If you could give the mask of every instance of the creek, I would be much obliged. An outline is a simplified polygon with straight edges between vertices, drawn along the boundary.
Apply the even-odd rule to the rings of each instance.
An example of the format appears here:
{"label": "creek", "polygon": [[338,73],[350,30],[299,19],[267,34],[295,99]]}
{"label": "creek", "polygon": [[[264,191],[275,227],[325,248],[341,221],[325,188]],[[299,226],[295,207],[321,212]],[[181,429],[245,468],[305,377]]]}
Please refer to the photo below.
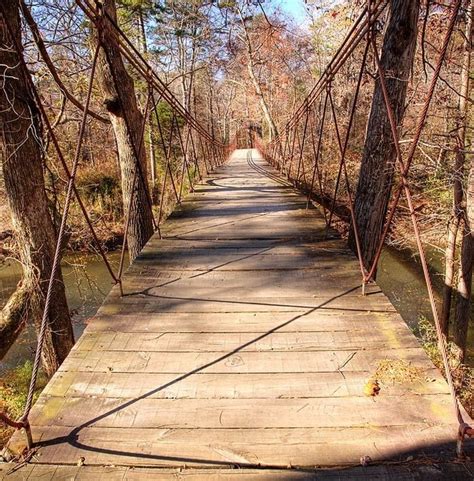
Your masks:
{"label": "creek", "polygon": [[[432,316],[420,263],[417,258],[409,253],[386,248],[382,255],[377,277],[378,284],[389,298],[407,323],[415,332],[420,315],[432,320]],[[109,273],[100,258],[92,254],[68,254],[63,261],[63,272],[69,305],[72,313],[74,330],[77,339],[85,328],[87,319],[94,315],[113,285]],[[0,373],[13,368],[28,359],[32,359],[35,346],[35,335],[33,329],[30,325],[21,335],[8,354],[0,364]],[[8,260],[0,266],[0,308],[4,305],[18,282],[21,270],[19,264],[12,260]],[[433,282],[438,302],[441,298],[442,282],[442,258],[438,252],[428,252],[428,259],[431,267]],[[474,332],[472,321],[468,342],[468,364],[474,368]],[[111,263],[116,268],[119,262],[120,253],[115,252],[108,255]]]}

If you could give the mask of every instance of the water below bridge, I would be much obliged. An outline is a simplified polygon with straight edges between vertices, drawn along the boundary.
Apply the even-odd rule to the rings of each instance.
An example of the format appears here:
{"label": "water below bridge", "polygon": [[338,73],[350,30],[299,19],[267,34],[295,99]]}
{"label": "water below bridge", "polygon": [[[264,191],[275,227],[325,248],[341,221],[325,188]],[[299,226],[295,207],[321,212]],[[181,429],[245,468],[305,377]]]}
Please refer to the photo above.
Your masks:
{"label": "water below bridge", "polygon": [[[417,335],[420,315],[432,321],[431,308],[426,293],[426,287],[421,266],[417,258],[408,251],[400,251],[386,246],[382,254],[377,277],[377,283],[412,330]],[[72,313],[73,325],[76,339],[82,334],[87,324],[87,320],[95,314],[113,285],[106,267],[100,256],[89,253],[69,253],[63,260],[62,269],[65,282],[68,301]],[[0,364],[0,375],[16,367],[33,358],[36,345],[36,337],[32,326],[28,326]],[[21,266],[13,259],[7,259],[0,267],[0,308],[4,305],[14,290],[21,277]],[[427,249],[428,258],[431,268],[437,300],[440,306],[443,281],[443,268],[442,253],[434,249]],[[474,369],[474,322],[469,327],[467,364]],[[119,252],[112,252],[107,255],[111,265],[117,268],[120,256]],[[474,319],[474,302],[471,315]]]}
{"label": "water below bridge", "polygon": [[[346,468],[366,459],[376,462],[433,456],[439,461],[452,459],[457,427],[447,385],[427,357],[403,319],[377,285],[371,285],[366,296],[360,294],[360,275],[356,259],[334,232],[327,236],[324,221],[317,208],[306,209],[306,200],[283,181],[254,151],[236,151],[228,164],[220,168],[188,198],[162,229],[163,238],[153,237],[124,277],[124,297],[114,288],[36,404],[30,418],[38,451],[30,464],[15,475],[52,478],[80,475],[119,479],[249,479],[262,480],[335,479],[321,474],[312,479],[315,469],[345,466],[330,473],[340,479],[365,479],[372,475],[388,480],[400,467]],[[381,388],[379,396],[367,396],[367,380],[377,378]],[[24,439],[16,434],[11,448],[21,448]],[[412,476],[413,469],[403,479],[432,479]]]}

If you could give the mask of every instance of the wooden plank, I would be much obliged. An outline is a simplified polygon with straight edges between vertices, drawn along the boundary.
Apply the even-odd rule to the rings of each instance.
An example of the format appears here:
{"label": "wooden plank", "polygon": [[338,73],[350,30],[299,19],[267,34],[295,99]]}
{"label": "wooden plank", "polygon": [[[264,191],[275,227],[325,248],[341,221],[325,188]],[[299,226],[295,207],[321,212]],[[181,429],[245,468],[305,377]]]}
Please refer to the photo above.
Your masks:
{"label": "wooden plank", "polygon": [[392,408],[399,403],[399,396],[359,397],[351,397],[284,399],[155,399],[147,397],[126,400],[119,398],[52,397],[42,396],[37,402],[37,406],[30,419],[34,426],[79,426],[85,424],[101,427],[132,427],[148,429],[163,427],[174,427],[198,429],[205,428],[284,428],[292,427],[333,428],[367,425],[378,427],[392,425],[398,426],[418,424],[420,430],[429,425],[444,425],[451,434],[456,432],[451,420],[452,402],[449,394],[438,394],[434,396],[430,395],[405,396],[398,410]]}
{"label": "wooden plank", "polygon": [[[251,277],[248,269],[242,271],[238,270],[229,274],[225,271],[213,270],[202,272],[189,272],[183,271],[183,276],[176,272],[170,272],[168,277],[166,271],[158,271],[150,276],[131,272],[127,277],[124,283],[125,288],[154,288],[150,293],[167,292],[171,295],[176,291],[181,295],[183,289],[193,290],[200,297],[210,289],[214,289],[219,297],[225,296],[228,289],[237,290],[236,297],[245,292],[253,298],[258,297],[270,297],[272,292],[277,296],[288,298],[296,296],[301,297],[315,295],[343,295],[350,288],[356,289],[360,287],[360,270],[352,263],[347,267],[342,267],[335,269],[333,265],[329,268],[311,269],[293,269],[250,270]],[[166,278],[166,283],[161,284],[162,278]],[[342,284],[345,289],[338,288]],[[158,272],[160,277],[156,278]],[[362,304],[365,299],[361,299]]]}
{"label": "wooden plank", "polygon": [[403,359],[422,369],[433,366],[421,348],[380,349],[375,346],[372,350],[309,351],[295,351],[283,352],[279,351],[263,352],[232,351],[228,352],[129,352],[125,354],[119,351],[83,351],[74,349],[60,367],[59,371],[117,372],[140,373],[188,373],[198,370],[204,370],[209,373],[273,373],[277,372],[297,373],[351,371],[374,371],[381,360]]}
{"label": "wooden plank", "polygon": [[[439,426],[431,426],[421,433],[418,425],[387,427],[363,427],[331,429],[254,429],[175,429],[170,426],[154,429],[85,427],[74,430],[68,428],[42,427],[36,430],[35,439],[45,443],[41,450],[41,463],[76,464],[81,456],[88,465],[117,465],[200,467],[225,467],[231,465],[246,467],[269,466],[285,468],[302,465],[310,467],[359,464],[360,457],[369,455],[374,462],[386,459],[405,459],[409,455],[420,451],[427,455],[435,453],[438,460],[446,456],[445,452],[454,453],[454,443]],[[350,452],[357,452],[358,460],[354,462]],[[393,440],[400,440],[404,445],[397,445]]]}
{"label": "wooden plank", "polygon": [[394,312],[357,311],[337,309],[310,310],[295,310],[280,312],[208,312],[204,313],[174,312],[143,312],[112,314],[100,314],[94,317],[87,327],[86,332],[156,333],[165,332],[205,332],[224,333],[234,332],[245,333],[249,332],[263,333],[276,329],[280,332],[305,332],[366,331],[368,325],[373,330],[407,330],[406,325],[398,313]]}
{"label": "wooden plank", "polygon": [[77,343],[77,349],[84,351],[102,350],[127,352],[131,351],[140,352],[228,352],[240,348],[245,351],[294,351],[361,350],[375,346],[380,348],[419,347],[418,342],[412,333],[405,329],[393,329],[377,330],[372,331],[362,330],[351,332],[347,330],[341,331],[304,332],[240,333],[158,332],[134,334],[130,333],[108,333],[86,332]]}
{"label": "wooden plank", "polygon": [[[132,398],[147,395],[151,398],[219,399],[306,398],[364,396],[364,386],[372,373],[368,371],[336,373],[261,373],[257,374],[231,373],[224,376],[218,374],[198,373],[185,377],[170,373],[140,373],[140,376],[131,376],[127,373],[113,372],[93,372],[61,371],[53,378],[44,391],[46,395],[56,397],[67,396]],[[399,396],[447,393],[448,389],[439,372],[433,368],[420,371],[419,379],[412,382],[381,384],[381,395]]]}
{"label": "wooden plank", "polygon": [[[342,275],[330,279],[321,277],[318,281],[322,283],[317,289],[304,279],[300,279],[290,284],[285,284],[282,276],[279,284],[261,285],[257,279],[246,284],[244,280],[239,284],[234,280],[227,279],[220,283],[217,278],[213,282],[207,281],[203,282],[199,277],[183,282],[178,279],[162,282],[152,279],[148,283],[146,279],[136,282],[132,279],[124,283],[124,288],[128,296],[124,303],[132,296],[141,296],[144,301],[153,301],[156,296],[166,299],[185,300],[192,300],[196,302],[222,301],[242,303],[237,299],[254,300],[267,299],[274,293],[274,300],[284,297],[288,299],[301,299],[300,295],[305,294],[309,296],[318,294],[327,298],[320,303],[329,303],[331,298],[342,296],[349,290],[356,290],[360,288],[360,283],[357,275],[349,279]],[[379,299],[361,300],[357,307],[369,309],[378,301],[379,306],[390,308],[389,300],[381,297]],[[345,286],[345,290],[335,287],[334,283]],[[192,291],[192,297],[188,294]]]}
{"label": "wooden plank", "polygon": [[[196,249],[186,255],[182,253],[173,255],[167,253],[163,257],[163,253],[144,256],[137,261],[127,273],[129,275],[136,275],[155,276],[164,271],[178,270],[183,272],[189,271],[198,272],[212,270],[217,271],[248,272],[275,270],[282,271],[294,271],[298,270],[313,271],[332,269],[336,270],[340,266],[341,260],[344,256],[352,261],[352,256],[341,250],[336,261],[334,253],[323,256],[319,254],[310,255],[303,252],[287,254],[271,253],[271,247],[260,249],[242,249],[240,253],[231,253],[223,252],[221,256],[213,253],[211,248],[203,249]],[[360,272],[358,266],[351,263],[346,267],[346,271]]]}
{"label": "wooden plank", "polygon": [[224,293],[210,293],[206,296],[193,296],[193,293],[183,291],[170,296],[162,294],[148,295],[146,291],[139,293],[125,291],[125,296],[120,299],[118,290],[114,289],[98,312],[100,314],[126,314],[135,313],[139,311],[148,313],[159,312],[199,313],[246,312],[256,313],[265,312],[299,311],[306,310],[308,314],[318,310],[344,310],[355,313],[360,312],[397,312],[385,296],[380,296],[376,294],[364,297],[360,293],[359,286],[352,286],[343,291],[331,296],[295,297],[290,298],[282,297],[261,297],[233,298]]}
{"label": "wooden plank", "polygon": [[246,239],[244,243],[240,240],[225,239],[211,240],[189,240],[152,237],[147,243],[137,258],[136,263],[142,260],[146,261],[146,257],[151,255],[154,258],[166,257],[163,254],[174,256],[186,257],[201,249],[208,249],[210,257],[222,255],[227,250],[237,253],[248,250],[270,249],[269,253],[291,254],[302,252],[306,253],[310,256],[329,255],[334,251],[338,254],[342,252],[350,255],[353,261],[354,257],[343,240],[338,237],[334,239],[330,234],[329,237],[309,243],[302,240],[285,239],[269,240],[264,240]]}
{"label": "wooden plank", "polygon": [[381,465],[362,467],[303,470],[296,468],[286,467],[278,470],[265,468],[259,469],[246,468],[237,465],[232,469],[218,468],[175,469],[140,467],[135,468],[115,466],[52,466],[44,465],[26,466],[5,478],[1,475],[9,469],[0,467],[0,479],[6,479],[13,481],[39,480],[44,481],[56,480],[79,481],[89,480],[106,481],[177,481],[183,480],[190,481],[235,481],[239,479],[250,481],[338,481],[349,479],[353,481],[365,481],[369,479],[375,481],[443,481],[448,479],[452,481],[466,481],[474,470],[474,463],[451,464],[439,462],[435,464],[421,464],[407,463],[400,465]]}
{"label": "wooden plank", "polygon": [[[45,444],[41,451],[41,463],[53,462],[61,464],[74,463],[82,456],[87,464],[122,464],[168,466],[225,466],[231,464],[273,466],[319,466],[355,464],[352,460],[369,455],[375,462],[390,458],[403,459],[420,449],[427,454],[436,450],[439,457],[443,457],[442,450],[453,452],[455,443],[441,427],[433,426],[420,434],[417,425],[389,428],[361,427],[347,428],[349,436],[345,436],[344,428],[336,429],[224,429],[177,429],[166,427],[156,429],[83,427],[73,431],[66,428],[50,427],[38,428],[34,438]],[[393,443],[397,438],[403,441],[403,450]],[[58,445],[60,440],[69,437],[69,443]],[[334,450],[327,449],[327,445],[334,446]]]}

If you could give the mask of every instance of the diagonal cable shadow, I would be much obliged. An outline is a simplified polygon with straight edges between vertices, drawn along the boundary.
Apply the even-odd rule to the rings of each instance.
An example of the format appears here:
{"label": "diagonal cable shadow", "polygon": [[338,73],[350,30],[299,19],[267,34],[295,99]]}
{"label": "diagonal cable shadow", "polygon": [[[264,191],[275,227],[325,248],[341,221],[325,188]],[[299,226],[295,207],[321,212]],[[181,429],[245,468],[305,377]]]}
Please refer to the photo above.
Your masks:
{"label": "diagonal cable shadow", "polygon": [[277,174],[271,171],[266,169],[261,165],[257,164],[253,158],[252,153],[248,151],[247,158],[247,162],[250,167],[258,173],[283,186],[293,189],[293,187],[291,183],[287,181]]}
{"label": "diagonal cable shadow", "polygon": [[270,214],[267,212],[264,212],[256,214],[240,219],[233,219],[215,224],[190,230],[186,232],[182,232],[174,235],[170,232],[171,235],[166,235],[162,237],[167,239],[178,238],[176,239],[184,238],[184,236],[201,231],[203,231],[217,227],[221,227],[225,225],[234,224],[244,221],[264,216]]}
{"label": "diagonal cable shadow", "polygon": [[62,436],[39,442],[38,447],[57,445],[65,443],[82,450],[118,456],[188,463],[204,464],[229,467],[237,464],[241,468],[247,468],[288,469],[288,467],[250,463],[237,463],[230,461],[221,461],[175,456],[164,456],[157,454],[150,454],[139,452],[131,452],[88,445],[79,441],[79,435],[81,431],[108,417],[113,415],[167,388],[207,369],[233,356],[248,347],[300,319],[320,309],[326,308],[328,304],[357,290],[360,286],[356,286],[330,298],[315,306],[311,306],[307,311],[303,312],[248,341],[211,361],[175,378],[175,379],[153,389],[85,422],[71,430],[68,435]]}
{"label": "diagonal cable shadow", "polygon": [[[141,395],[127,401],[75,427],[66,435],[38,442],[39,447],[60,445],[65,443],[81,450],[119,457],[168,462],[226,467],[233,467],[237,465],[241,468],[254,469],[261,469],[294,470],[299,468],[285,466],[246,462],[242,463],[224,459],[220,460],[181,456],[167,456],[151,453],[135,452],[87,444],[80,441],[80,432],[109,417],[134,405],[147,398],[211,367],[229,358],[302,318],[318,310],[337,309],[330,305],[333,301],[348,295],[361,287],[357,285],[315,305],[300,305],[296,303],[274,303],[255,301],[248,301],[213,299],[203,299],[188,297],[154,295],[150,290],[160,286],[153,286],[141,291],[127,294],[131,295],[142,295],[162,299],[168,299],[180,302],[212,302],[241,305],[248,305],[293,308],[305,311],[292,314],[290,310],[288,314],[293,317],[231,350],[218,356],[214,359],[176,377],[176,378]],[[239,259],[230,261],[221,265],[224,266],[269,250],[280,242],[286,242],[290,239],[279,238],[256,253],[249,254]],[[266,171],[255,164],[254,168],[260,175],[269,175]],[[222,266],[217,266],[197,275],[202,275]],[[177,281],[176,279],[162,284],[161,287]],[[348,311],[364,311],[364,309],[348,309]],[[301,468],[302,472],[309,470]],[[356,351],[351,359],[358,353]]]}

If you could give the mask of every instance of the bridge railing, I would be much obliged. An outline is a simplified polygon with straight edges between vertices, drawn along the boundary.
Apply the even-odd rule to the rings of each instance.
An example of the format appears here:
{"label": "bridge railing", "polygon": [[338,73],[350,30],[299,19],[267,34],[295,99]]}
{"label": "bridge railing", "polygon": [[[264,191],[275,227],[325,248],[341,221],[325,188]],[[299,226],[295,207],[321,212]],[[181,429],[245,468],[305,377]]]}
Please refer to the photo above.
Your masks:
{"label": "bridge railing", "polygon": [[[60,265],[68,218],[72,203],[76,200],[93,238],[98,253],[102,258],[113,282],[117,284],[123,294],[121,279],[123,275],[127,236],[130,226],[132,195],[128,206],[124,206],[124,239],[119,267],[114,270],[97,235],[92,221],[75,183],[83,150],[86,125],[101,118],[90,109],[93,88],[96,80],[99,50],[103,48],[101,33],[105,22],[107,28],[112,31],[122,56],[136,76],[145,83],[147,92],[139,135],[132,131],[130,119],[127,119],[127,110],[123,112],[135,155],[135,167],[133,171],[132,192],[141,189],[145,190],[147,201],[153,213],[153,227],[161,237],[160,226],[170,209],[164,210],[167,204],[179,204],[188,189],[192,191],[195,184],[225,161],[232,146],[224,145],[180,102],[114,20],[97,0],[77,0],[76,2],[90,21],[92,28],[96,30],[98,42],[93,54],[85,105],[81,106],[82,114],[78,136],[75,140],[75,150],[72,165],[68,165],[66,158],[37,87],[28,70],[22,55],[23,47],[18,44],[11,30],[8,39],[16,51],[35,101],[45,129],[51,140],[52,147],[67,179],[65,197],[53,264],[45,301],[45,305],[38,337],[31,379],[23,415],[17,420],[10,419],[5,413],[0,412],[0,420],[13,428],[25,430],[28,448],[34,447],[29,421],[45,337],[48,327],[53,287]],[[164,163],[158,202],[154,203],[150,190],[150,180],[144,172],[139,160],[145,148],[144,136],[147,124],[155,130],[156,144]],[[54,78],[60,83],[60,77],[49,59],[40,33],[33,25],[31,14],[25,4],[21,2],[22,12],[30,27],[40,55],[44,59]],[[171,113],[171,117],[165,126],[160,114],[162,105]],[[8,19],[0,5],[0,13],[8,25]],[[120,89],[114,77],[115,88],[120,97]],[[120,104],[125,105],[119,97]]]}
{"label": "bridge railing", "polygon": [[[343,42],[311,91],[292,115],[281,134],[268,145],[260,144],[259,147],[267,161],[284,174],[293,185],[307,195],[308,204],[312,198],[321,204],[328,229],[333,224],[335,215],[347,222],[352,232],[361,273],[362,293],[366,285],[374,279],[382,251],[400,205],[400,200],[404,197],[410,217],[413,233],[422,267],[446,378],[452,395],[454,411],[459,422],[458,454],[462,454],[464,437],[474,434],[464,419],[462,410],[457,399],[447,352],[447,341],[443,332],[436,304],[432,282],[421,238],[418,219],[411,192],[409,175],[420,139],[427,120],[427,116],[453,34],[455,24],[461,5],[461,0],[454,0],[450,7],[450,14],[427,91],[415,123],[413,138],[402,150],[393,108],[387,87],[387,76],[382,66],[377,42],[379,34],[379,21],[389,2],[382,0],[368,0]],[[357,133],[355,127],[366,123],[361,106],[373,90],[375,81],[380,82],[390,133],[396,152],[397,183],[394,187],[380,238],[376,240],[377,247],[375,257],[369,266],[364,263],[357,219],[354,208],[355,203],[354,194],[357,183],[361,156],[360,151],[350,148],[352,142],[361,146],[364,140],[360,127]],[[346,67],[349,61],[358,66],[357,77],[348,81]],[[337,105],[336,99],[338,95],[348,98],[347,92],[352,100],[343,109]]]}

